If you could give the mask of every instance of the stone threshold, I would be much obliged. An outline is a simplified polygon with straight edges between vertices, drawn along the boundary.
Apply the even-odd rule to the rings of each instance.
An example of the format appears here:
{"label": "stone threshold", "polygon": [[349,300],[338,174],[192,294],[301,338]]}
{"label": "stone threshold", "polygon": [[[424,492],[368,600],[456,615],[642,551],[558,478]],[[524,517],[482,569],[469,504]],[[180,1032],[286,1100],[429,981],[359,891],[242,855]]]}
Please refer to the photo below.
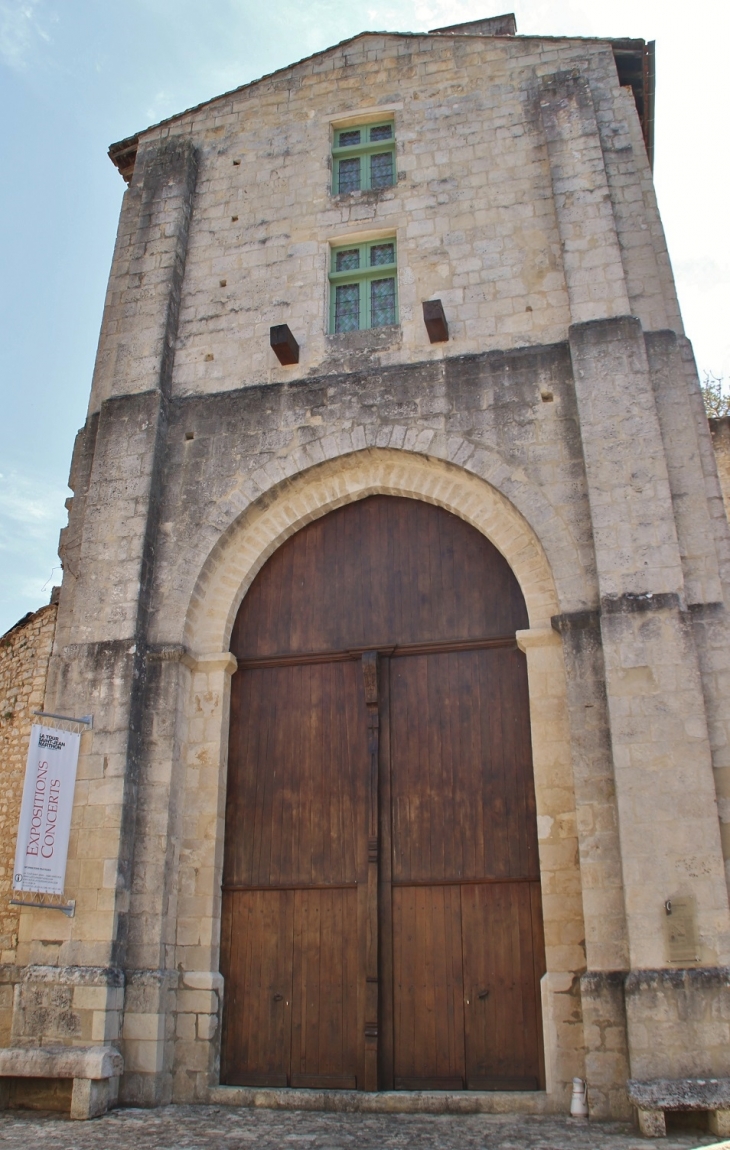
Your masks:
{"label": "stone threshold", "polygon": [[279,1110],[326,1111],[342,1113],[482,1114],[511,1114],[544,1115],[566,1113],[557,1098],[544,1092],[498,1091],[492,1092],[470,1091],[399,1091],[367,1092],[343,1090],[228,1086],[221,1085],[209,1088],[208,1104]]}

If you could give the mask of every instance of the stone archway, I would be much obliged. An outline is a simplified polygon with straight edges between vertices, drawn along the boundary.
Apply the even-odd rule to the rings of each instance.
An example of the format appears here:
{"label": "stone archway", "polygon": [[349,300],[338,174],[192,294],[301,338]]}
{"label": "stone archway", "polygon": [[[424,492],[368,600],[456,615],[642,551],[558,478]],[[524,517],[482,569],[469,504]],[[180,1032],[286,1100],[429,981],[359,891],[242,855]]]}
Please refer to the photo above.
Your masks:
{"label": "stone archway", "polygon": [[[524,595],[530,626],[518,634],[518,644],[527,654],[541,876],[543,883],[547,973],[542,982],[547,1092],[565,1093],[582,1057],[582,1034],[556,1004],[573,983],[575,971],[565,969],[565,940],[583,937],[583,931],[564,665],[560,640],[549,624],[559,609],[555,581],[542,544],[519,510],[494,487],[459,467],[407,452],[366,450],[315,466],[265,493],[232,524],[213,549],[196,582],[185,625],[186,663],[191,673],[183,751],[187,770],[184,800],[188,830],[180,857],[180,889],[193,894],[195,905],[206,911],[178,926],[180,962],[195,986],[218,985],[221,879],[230,675],[237,663],[227,651],[233,622],[244,595],[268,557],[296,530],[333,509],[372,494],[402,495],[439,505],[468,522],[488,538],[509,563]],[[574,542],[564,533],[559,545],[561,564],[581,566]],[[181,1060],[191,1056],[184,1041],[178,1054]],[[549,531],[559,537],[554,518]]]}
{"label": "stone archway", "polygon": [[[185,623],[184,642],[196,655],[225,651],[236,612],[248,587],[264,562],[286,538],[308,522],[346,503],[370,494],[394,494],[420,499],[441,506],[473,525],[493,543],[509,563],[524,594],[532,628],[549,626],[551,617],[560,610],[554,578],[545,551],[534,530],[510,500],[490,484],[463,468],[415,453],[386,449],[368,449],[324,462],[275,485],[246,509],[230,526],[212,550],[196,582]],[[583,568],[576,543],[564,532],[555,543],[567,570]],[[535,491],[535,503],[539,504],[539,492]]]}
{"label": "stone archway", "polygon": [[524,598],[505,559],[480,531],[433,503],[390,495],[371,495],[328,512],[287,539],[261,569],[240,606],[230,644],[239,664],[231,688],[221,954],[226,989],[221,1070],[227,1084],[366,1090],[539,1090],[544,1084],[539,983],[545,967],[526,660],[514,637],[527,626]]}

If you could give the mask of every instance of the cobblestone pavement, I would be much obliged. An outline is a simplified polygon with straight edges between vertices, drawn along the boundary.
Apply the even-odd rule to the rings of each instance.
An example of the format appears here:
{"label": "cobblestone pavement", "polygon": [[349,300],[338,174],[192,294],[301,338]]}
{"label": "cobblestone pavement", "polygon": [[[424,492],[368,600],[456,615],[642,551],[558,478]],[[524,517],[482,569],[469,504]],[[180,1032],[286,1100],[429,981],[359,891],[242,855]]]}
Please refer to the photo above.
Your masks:
{"label": "cobblestone pavement", "polygon": [[73,1122],[61,1116],[14,1111],[0,1114],[0,1150],[181,1150],[341,1150],[573,1150],[688,1150],[699,1147],[730,1150],[730,1142],[717,1142],[712,1136],[689,1132],[653,1142],[642,1138],[626,1124],[582,1124],[561,1118],[494,1115],[477,1115],[341,1114],[245,1109],[210,1106],[170,1106],[154,1110],[122,1109],[90,1122]]}

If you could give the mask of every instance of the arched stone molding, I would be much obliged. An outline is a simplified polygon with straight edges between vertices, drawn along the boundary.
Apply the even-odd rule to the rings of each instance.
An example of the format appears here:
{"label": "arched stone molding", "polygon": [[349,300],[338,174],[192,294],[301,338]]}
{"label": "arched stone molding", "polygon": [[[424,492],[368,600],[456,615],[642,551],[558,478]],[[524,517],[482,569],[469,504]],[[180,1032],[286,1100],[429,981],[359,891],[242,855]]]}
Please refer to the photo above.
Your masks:
{"label": "arched stone molding", "polygon": [[[367,449],[310,467],[295,479],[280,481],[238,517],[213,550],[198,579],[186,623],[184,663],[191,673],[185,709],[184,838],[180,853],[176,964],[181,970],[209,980],[218,977],[222,867],[227,765],[229,689],[236,661],[227,653],[231,630],[243,596],[263,564],[283,541],[309,522],[346,503],[374,494],[390,494],[429,501],[457,515],[488,537],[510,563],[525,596],[531,628],[518,633],[518,643],[527,658],[548,973],[542,983],[548,1090],[561,1105],[569,1093],[571,1078],[583,1070],[582,1026],[575,1026],[574,982],[586,962],[581,942],[584,933],[564,663],[561,642],[549,619],[561,609],[547,553],[525,517],[498,489],[461,467],[407,451]],[[175,1059],[180,1068],[204,1057],[204,1051],[181,1039]],[[578,558],[564,532],[561,547]],[[186,1028],[198,1034],[193,1019]]]}
{"label": "arched stone molding", "polygon": [[[494,543],[512,567],[525,597],[531,627],[549,626],[550,617],[566,607],[558,602],[566,597],[584,605],[588,585],[580,551],[566,526],[539,490],[524,477],[512,478],[529,513],[528,517],[504,492],[463,466],[404,450],[368,448],[310,466],[294,478],[282,477],[279,467],[272,468],[272,485],[232,521],[210,553],[196,582],[185,623],[183,641],[192,652],[202,654],[227,650],[233,622],[244,595],[263,563],[289,536],[314,519],[343,504],[373,494],[392,494],[421,499],[439,505],[470,523]],[[560,578],[556,581],[552,575],[557,562]],[[506,467],[500,458],[503,486]],[[564,595],[558,596],[557,582],[564,588]],[[531,523],[540,523],[539,534]]]}

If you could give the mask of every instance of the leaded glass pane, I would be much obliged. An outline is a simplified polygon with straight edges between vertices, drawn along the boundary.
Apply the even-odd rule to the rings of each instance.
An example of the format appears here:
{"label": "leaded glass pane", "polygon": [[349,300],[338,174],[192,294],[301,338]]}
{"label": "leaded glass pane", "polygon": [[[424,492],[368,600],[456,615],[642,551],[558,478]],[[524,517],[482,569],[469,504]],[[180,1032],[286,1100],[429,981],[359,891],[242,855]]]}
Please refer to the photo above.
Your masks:
{"label": "leaded glass pane", "polygon": [[388,325],[396,323],[395,312],[395,278],[379,280],[373,280],[370,285],[371,295],[371,326],[375,327]]}
{"label": "leaded glass pane", "polygon": [[358,330],[360,325],[360,291],[359,284],[337,285],[335,300],[335,332],[345,332]]}
{"label": "leaded glass pane", "polygon": [[391,125],[381,125],[370,129],[370,139],[372,142],[381,140],[392,139],[393,130]]}
{"label": "leaded glass pane", "polygon": [[335,270],[338,272],[348,270],[355,270],[360,268],[360,252],[358,248],[336,252]]}
{"label": "leaded glass pane", "polygon": [[395,263],[395,248],[393,243],[375,244],[370,249],[370,266],[377,266],[391,264]]}
{"label": "leaded glass pane", "polygon": [[391,152],[371,155],[371,188],[377,188],[391,186],[393,183],[393,155]]}
{"label": "leaded glass pane", "polygon": [[360,174],[361,166],[361,161],[359,157],[352,158],[339,161],[338,172],[338,189],[340,193],[349,192],[360,189],[361,185],[361,178]]}
{"label": "leaded glass pane", "polygon": [[343,131],[339,133],[339,145],[340,147],[359,145],[361,141],[361,134],[360,130],[351,130],[349,131]]}

